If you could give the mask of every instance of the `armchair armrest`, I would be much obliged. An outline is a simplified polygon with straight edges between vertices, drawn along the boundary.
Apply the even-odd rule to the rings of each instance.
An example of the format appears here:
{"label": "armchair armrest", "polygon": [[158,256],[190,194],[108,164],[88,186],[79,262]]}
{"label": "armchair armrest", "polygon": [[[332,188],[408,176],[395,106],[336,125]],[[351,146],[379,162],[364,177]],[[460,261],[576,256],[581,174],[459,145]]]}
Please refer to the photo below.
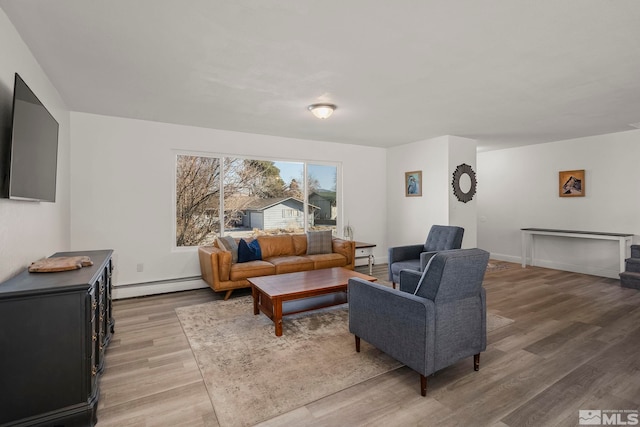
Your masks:
{"label": "armchair armrest", "polygon": [[434,366],[435,307],[432,301],[357,278],[351,278],[348,283],[349,301],[349,331],[357,336],[418,372],[425,373]]}
{"label": "armchair armrest", "polygon": [[415,293],[417,286],[422,276],[422,272],[418,272],[413,270],[401,270],[400,275],[399,290],[411,294]]}
{"label": "armchair armrest", "polygon": [[420,255],[420,271],[424,271],[430,259],[437,254],[437,251],[431,251],[427,252],[422,252]]}
{"label": "armchair armrest", "polygon": [[416,259],[420,258],[420,254],[424,249],[424,244],[416,244],[414,245],[407,245],[403,246],[391,247],[388,250],[388,260],[389,264],[399,261],[410,259]]}

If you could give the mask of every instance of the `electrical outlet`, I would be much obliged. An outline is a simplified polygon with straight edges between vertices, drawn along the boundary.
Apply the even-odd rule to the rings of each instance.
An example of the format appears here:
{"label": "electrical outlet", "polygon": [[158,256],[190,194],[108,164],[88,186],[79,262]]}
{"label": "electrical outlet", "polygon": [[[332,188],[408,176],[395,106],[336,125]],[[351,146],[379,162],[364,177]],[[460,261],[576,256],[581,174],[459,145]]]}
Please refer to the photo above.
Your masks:
{"label": "electrical outlet", "polygon": [[144,264],[142,263],[138,263],[137,266],[137,272],[143,272],[144,270]]}

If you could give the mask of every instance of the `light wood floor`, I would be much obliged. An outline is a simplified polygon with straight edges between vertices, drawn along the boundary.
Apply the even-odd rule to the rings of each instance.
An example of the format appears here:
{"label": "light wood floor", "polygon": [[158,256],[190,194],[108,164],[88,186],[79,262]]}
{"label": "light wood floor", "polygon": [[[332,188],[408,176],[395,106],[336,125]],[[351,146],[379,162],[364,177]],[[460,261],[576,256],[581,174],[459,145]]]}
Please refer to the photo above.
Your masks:
{"label": "light wood floor", "polygon": [[[485,283],[489,310],[516,321],[488,334],[488,349],[481,357],[480,371],[473,372],[471,358],[439,372],[429,378],[427,397],[420,397],[418,374],[406,368],[398,369],[264,422],[263,426],[571,426],[578,425],[578,409],[640,410],[640,291],[620,287],[617,280],[533,267],[522,268],[515,264],[495,262],[510,268],[487,273]],[[218,426],[217,420],[194,357],[174,311],[176,307],[207,302],[222,298],[207,289],[114,301],[116,332],[106,354],[106,369],[100,381],[99,426]],[[386,265],[375,266],[374,275],[386,280]],[[247,290],[235,293],[234,297],[248,294]]]}

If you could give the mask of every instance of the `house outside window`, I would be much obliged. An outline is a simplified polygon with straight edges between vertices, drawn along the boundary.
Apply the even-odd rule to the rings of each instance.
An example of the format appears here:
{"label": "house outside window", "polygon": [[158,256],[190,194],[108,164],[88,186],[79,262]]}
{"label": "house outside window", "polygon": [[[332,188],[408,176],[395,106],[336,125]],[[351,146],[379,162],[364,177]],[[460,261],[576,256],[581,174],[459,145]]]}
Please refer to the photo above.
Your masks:
{"label": "house outside window", "polygon": [[312,230],[332,230],[333,234],[337,236],[338,205],[337,200],[337,167],[332,165],[307,164],[307,183],[308,205],[317,207],[313,212],[313,216],[308,218],[308,228]]}

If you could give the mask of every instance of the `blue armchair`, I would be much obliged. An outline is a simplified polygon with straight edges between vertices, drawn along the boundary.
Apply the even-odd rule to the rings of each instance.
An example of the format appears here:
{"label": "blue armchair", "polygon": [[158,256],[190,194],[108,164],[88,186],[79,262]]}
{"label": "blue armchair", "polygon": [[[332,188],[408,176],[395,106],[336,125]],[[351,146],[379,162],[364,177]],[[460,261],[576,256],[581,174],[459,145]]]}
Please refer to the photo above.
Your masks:
{"label": "blue armchair", "polygon": [[422,395],[426,396],[427,376],[467,357],[474,356],[474,370],[479,370],[479,354],[486,349],[486,306],[485,291],[482,284],[490,253],[477,248],[437,252],[424,273],[407,270],[400,272],[399,290],[356,278],[350,279],[348,284],[349,300],[349,331],[355,335],[356,351],[360,352],[360,340],[363,339],[420,374]]}
{"label": "blue armchair", "polygon": [[430,230],[425,244],[419,244],[394,247],[389,248],[388,253],[388,277],[394,288],[399,280],[400,271],[406,269],[422,272],[430,259],[436,252],[445,250],[460,249],[463,240],[464,228],[455,226],[433,225]]}

